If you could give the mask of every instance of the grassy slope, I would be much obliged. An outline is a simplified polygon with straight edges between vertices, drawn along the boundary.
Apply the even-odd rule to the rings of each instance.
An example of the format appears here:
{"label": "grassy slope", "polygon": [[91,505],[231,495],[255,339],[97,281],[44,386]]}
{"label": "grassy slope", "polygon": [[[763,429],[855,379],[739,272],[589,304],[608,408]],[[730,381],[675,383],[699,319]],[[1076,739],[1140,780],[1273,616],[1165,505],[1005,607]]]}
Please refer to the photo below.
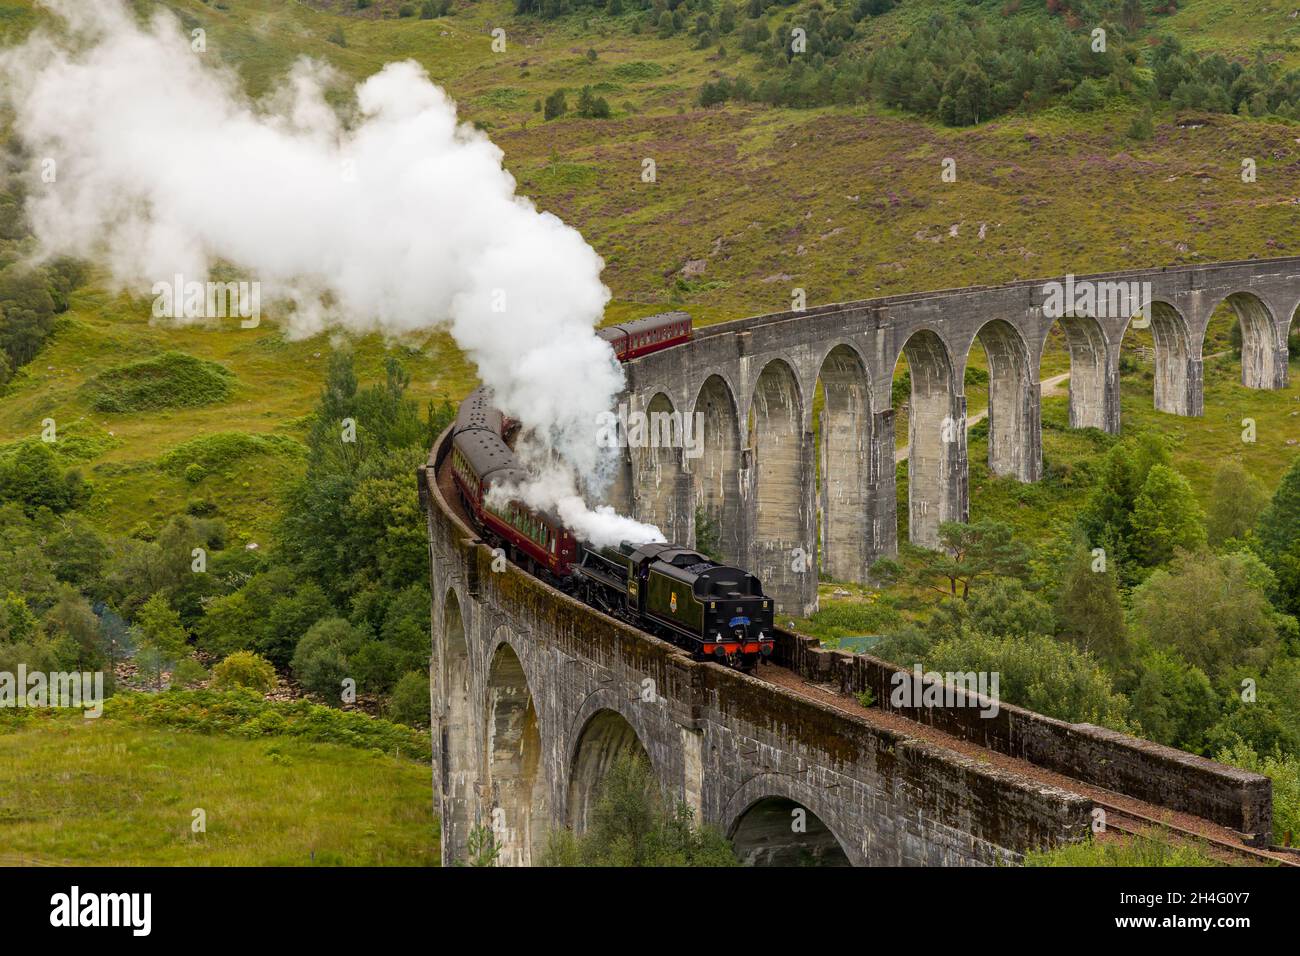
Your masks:
{"label": "grassy slope", "polygon": [[[0,734],[0,864],[31,863],[151,865],[437,865],[437,823],[431,813],[427,765],[332,744],[307,743],[285,738],[246,740],[73,717],[30,721],[22,730]],[[191,832],[192,810],[206,811],[206,833]]]}
{"label": "grassy slope", "polygon": [[[727,37],[731,56],[693,49],[690,39],[635,36],[602,14],[547,24],[513,17],[505,0],[462,5],[454,16],[433,21],[380,19],[397,4],[382,0],[363,14],[326,0],[310,5],[272,0],[231,0],[223,6],[178,0],[167,4],[208,29],[209,54],[236,67],[253,94],[264,93],[300,53],[327,59],[348,79],[360,79],[393,58],[414,57],[457,98],[465,115],[485,125],[526,194],[579,228],[606,260],[612,319],[678,304],[705,322],[787,307],[791,287],[806,288],[811,303],[1061,273],[1295,252],[1300,246],[1294,189],[1300,127],[1213,117],[1198,129],[1180,127],[1172,114],[1159,115],[1155,139],[1139,145],[1124,138],[1127,112],[1080,115],[1062,109],[996,121],[972,130],[950,130],[869,107],[798,111],[736,106],[704,111],[692,105],[700,83],[719,72],[735,73],[738,41]],[[200,496],[218,501],[238,540],[264,540],[275,495],[299,465],[284,459],[251,460],[232,474],[211,476],[195,487],[150,465],[165,450],[192,436],[227,429],[294,434],[297,419],[311,407],[330,345],[326,338],[285,344],[274,329],[173,329],[149,325],[147,303],[90,291],[80,296],[65,328],[0,405],[0,441],[33,434],[47,415],[76,431],[111,432],[117,443],[94,464],[95,512],[106,527],[121,531]],[[224,362],[240,377],[234,400],[223,405],[143,415],[92,414],[75,388],[104,366],[169,348]],[[417,394],[459,396],[471,386],[473,369],[439,336],[428,349],[408,355]],[[532,103],[558,86],[573,88],[591,82],[616,108],[613,120],[542,122]],[[1190,451],[1245,406],[1278,410],[1282,399],[1226,387],[1208,394],[1205,422],[1170,422]],[[1191,38],[1194,24],[1233,50],[1247,49],[1262,36],[1203,2],[1159,24]],[[878,21],[877,32],[898,31],[940,3],[907,3]],[[708,259],[704,276],[681,287],[676,273],[687,259]],[[362,373],[378,372],[383,342],[361,342]],[[1259,160],[1259,183],[1244,185],[1237,175],[1243,155]],[[941,184],[938,163],[948,155],[958,160],[958,183]],[[1140,396],[1126,394],[1126,422],[1150,415]],[[973,478],[975,511],[1001,503]],[[489,30],[507,28],[507,52],[491,52]],[[1281,39],[1296,34],[1296,23],[1273,9]],[[23,31],[31,17],[0,17],[0,30]],[[658,182],[640,181],[644,158],[657,161]],[[342,24],[349,46],[341,49],[324,38]],[[1065,366],[1058,351],[1044,361],[1043,376]],[[985,406],[984,394],[971,390],[970,413]],[[1271,459],[1261,478],[1274,480],[1281,466]],[[3,10],[23,11],[30,3],[9,0]]]}

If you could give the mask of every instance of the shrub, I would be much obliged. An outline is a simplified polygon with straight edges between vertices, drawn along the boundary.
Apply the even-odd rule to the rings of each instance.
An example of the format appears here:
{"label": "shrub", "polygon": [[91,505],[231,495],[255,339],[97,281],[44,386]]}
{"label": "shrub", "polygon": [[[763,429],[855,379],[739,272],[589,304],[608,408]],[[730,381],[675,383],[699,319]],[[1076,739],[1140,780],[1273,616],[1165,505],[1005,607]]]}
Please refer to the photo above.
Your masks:
{"label": "shrub", "polygon": [[393,721],[410,726],[424,728],[430,725],[430,704],[428,675],[417,672],[408,672],[399,679],[393,690],[388,709],[388,715]]}
{"label": "shrub", "polygon": [[1070,844],[1046,851],[1032,851],[1025,854],[1024,865],[1028,867],[1208,867],[1220,865],[1197,847],[1175,844],[1166,830],[1151,828],[1137,835],[1133,840],[1122,843],[1103,843],[1091,841]]}
{"label": "shrub", "polygon": [[225,689],[233,687],[245,687],[265,693],[275,687],[276,675],[274,666],[270,661],[251,651],[235,651],[213,668],[213,686],[218,689]]}
{"label": "shrub", "polygon": [[567,104],[564,89],[557,89],[546,98],[544,106],[544,119],[548,121],[557,118],[567,112]]}
{"label": "shrub", "polygon": [[218,432],[191,439],[175,446],[161,456],[158,461],[159,468],[168,473],[189,478],[189,470],[196,465],[205,473],[215,472],[230,468],[245,459],[256,456],[282,456],[287,458],[302,459],[306,453],[304,446],[294,439],[278,435],[260,435],[237,432]]}
{"label": "shrub", "polygon": [[108,369],[88,380],[82,387],[82,392],[93,409],[103,412],[132,412],[166,408],[195,407],[218,403],[229,399],[236,377],[228,370],[219,364],[176,351],[168,351],[156,357]]}
{"label": "shrub", "polygon": [[1263,774],[1272,780],[1274,842],[1282,844],[1289,833],[1294,844],[1296,836],[1300,834],[1300,757],[1294,754],[1282,755],[1277,753],[1262,758],[1244,742],[1238,740],[1234,745],[1219,752],[1215,759],[1242,769]]}
{"label": "shrub", "polygon": [[209,673],[194,657],[186,657],[177,664],[172,673],[172,686],[190,686],[209,679]]}
{"label": "shrub", "polygon": [[728,839],[714,828],[695,824],[692,810],[684,803],[674,803],[660,790],[645,758],[625,755],[615,759],[608,768],[591,809],[588,829],[578,836],[563,828],[552,832],[541,861],[542,866],[732,866],[739,865]]}
{"label": "shrub", "polygon": [[413,4],[409,3],[403,3],[398,9],[398,14],[399,18],[410,18],[415,16],[416,10]]}
{"label": "shrub", "polygon": [[76,470],[64,470],[48,444],[34,439],[17,443],[12,452],[0,459],[0,502],[11,501],[18,503],[29,515],[45,507],[56,514],[77,507],[89,496],[90,490]]}
{"label": "shrub", "polygon": [[352,663],[366,641],[366,634],[345,619],[334,617],[320,620],[313,624],[298,644],[292,659],[292,670],[304,687],[331,702],[339,701],[343,680],[350,677],[355,679]]}
{"label": "shrub", "polygon": [[286,701],[266,701],[256,692],[243,687],[226,690],[172,690],[159,694],[130,692],[117,695],[105,702],[104,716],[207,733],[221,733],[250,738],[265,736],[288,736],[316,742],[333,743],[365,750],[380,750],[426,761],[432,757],[429,734],[353,711],[345,712],[304,700]]}

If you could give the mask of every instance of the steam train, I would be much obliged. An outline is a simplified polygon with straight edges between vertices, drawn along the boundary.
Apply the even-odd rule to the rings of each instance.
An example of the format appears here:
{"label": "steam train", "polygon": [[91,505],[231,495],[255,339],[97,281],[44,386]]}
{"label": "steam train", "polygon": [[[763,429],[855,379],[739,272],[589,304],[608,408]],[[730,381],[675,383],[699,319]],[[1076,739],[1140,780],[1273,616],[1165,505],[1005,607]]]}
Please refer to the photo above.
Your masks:
{"label": "steam train", "polygon": [[[760,580],[746,571],[719,563],[692,549],[664,543],[629,544],[597,549],[576,537],[555,514],[491,492],[496,488],[518,487],[528,480],[508,442],[513,426],[492,404],[485,388],[478,389],[461,404],[452,433],[451,466],[453,483],[467,512],[492,546],[504,548],[515,563],[591,606],[690,650],[697,659],[710,659],[748,672],[774,651],[774,602],[764,594]],[[622,358],[648,353],[690,338],[690,318],[683,313],[671,313],[617,326],[619,339],[611,343]]]}

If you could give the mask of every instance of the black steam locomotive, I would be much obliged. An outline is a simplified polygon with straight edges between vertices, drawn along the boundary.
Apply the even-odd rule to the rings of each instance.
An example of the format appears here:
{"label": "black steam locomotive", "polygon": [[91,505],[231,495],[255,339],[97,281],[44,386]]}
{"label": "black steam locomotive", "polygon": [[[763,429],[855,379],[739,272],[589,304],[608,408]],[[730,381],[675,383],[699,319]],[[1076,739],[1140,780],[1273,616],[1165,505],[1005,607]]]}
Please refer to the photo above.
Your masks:
{"label": "black steam locomotive", "polygon": [[665,543],[652,543],[635,546],[625,543],[616,548],[595,549],[581,545],[580,562],[571,568],[570,589],[586,603],[612,615],[619,616],[694,652],[697,657],[715,660],[748,672],[762,659],[772,654],[774,646],[774,605],[763,592],[760,580],[746,571],[717,563],[693,550]]}

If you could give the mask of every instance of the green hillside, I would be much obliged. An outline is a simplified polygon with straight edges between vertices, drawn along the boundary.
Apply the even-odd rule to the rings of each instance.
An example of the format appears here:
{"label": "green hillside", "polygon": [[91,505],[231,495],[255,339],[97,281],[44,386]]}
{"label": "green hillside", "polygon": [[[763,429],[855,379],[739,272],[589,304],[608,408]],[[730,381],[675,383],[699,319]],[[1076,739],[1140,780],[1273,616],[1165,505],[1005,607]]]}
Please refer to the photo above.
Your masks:
{"label": "green hillside", "polygon": [[[170,8],[255,98],[269,94],[303,55],[328,63],[341,79],[332,101],[346,110],[351,86],[394,60],[415,59],[501,151],[522,195],[576,227],[606,262],[607,322],[678,307],[705,323],[788,309],[797,288],[811,305],[915,291],[1135,267],[1300,254],[1300,21],[1281,0],[1079,0],[746,0],[414,0],[132,0],[139,14]],[[256,329],[154,320],[147,289],[112,290],[97,267],[56,260],[34,275],[22,268],[32,244],[21,209],[29,160],[0,113],[0,142],[14,171],[0,179],[0,646],[0,671],[14,662],[99,669],[134,654],[146,685],[197,684],[230,652],[256,650],[300,691],[335,706],[341,680],[355,678],[359,708],[412,726],[427,723],[428,555],[412,474],[455,403],[475,385],[475,369],[430,314],[428,332],[400,342],[326,334],[293,341],[273,308]],[[1227,308],[1216,314],[1205,346],[1205,416],[1181,419],[1152,410],[1151,333],[1134,330],[1123,344],[1123,436],[1069,430],[1064,392],[1043,398],[1045,480],[1032,486],[988,475],[985,424],[969,436],[971,520],[1004,523],[1014,539],[980,577],[971,602],[936,598],[930,557],[904,553],[892,587],[824,586],[824,612],[800,625],[826,639],[887,634],[882,652],[903,663],[1005,669],[1008,700],[1265,769],[1275,780],[1279,826],[1300,826],[1300,554],[1279,530],[1300,517],[1300,354],[1294,331],[1290,387],[1272,393],[1242,389]],[[116,800],[138,784],[153,809],[83,859],[127,862],[312,862],[432,863],[411,763],[323,745],[192,737],[164,728],[48,721],[0,737],[20,781],[32,766],[79,766],[62,779],[102,774]],[[206,799],[236,815],[237,793],[278,793],[288,764],[321,811],[256,854],[249,848],[285,822],[265,800],[238,808],[233,835],[189,845],[185,818],[206,767],[222,768]],[[72,843],[118,804],[89,809],[57,785],[39,789],[31,815],[0,822],[21,854],[82,862]],[[0,0],[0,46],[19,41],[47,17],[31,0]],[[1108,575],[1087,578],[1073,532],[1084,528],[1115,555]],[[381,806],[360,812],[350,783],[360,764],[380,769]],[[970,416],[987,407],[986,359],[977,345],[966,389]],[[1262,707],[1246,709],[1235,693],[1242,676],[1259,677]],[[1043,379],[1070,368],[1059,340],[1043,358]],[[363,424],[356,444],[339,443],[334,423],[354,414]],[[1080,622],[1106,622],[1113,644],[1091,643]],[[1225,596],[1210,608],[1185,597],[1199,587]],[[797,57],[786,46],[795,28],[811,46]],[[1211,633],[1203,649],[1167,636]],[[906,466],[899,468],[900,521],[906,516]],[[1242,419],[1256,421],[1257,441],[1242,442]],[[1095,28],[1106,30],[1107,51],[1091,53]],[[1162,618],[1165,606],[1203,617]],[[125,747],[132,769],[109,766]],[[64,814],[85,824],[60,833]]]}

